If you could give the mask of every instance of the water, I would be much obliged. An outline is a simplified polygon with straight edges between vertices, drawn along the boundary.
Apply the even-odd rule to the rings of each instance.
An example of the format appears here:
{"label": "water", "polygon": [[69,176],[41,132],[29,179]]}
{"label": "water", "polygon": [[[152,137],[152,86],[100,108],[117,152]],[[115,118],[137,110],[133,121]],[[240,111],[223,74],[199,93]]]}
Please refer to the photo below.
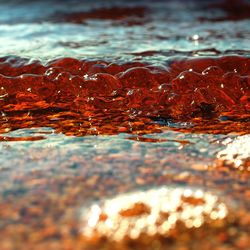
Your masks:
{"label": "water", "polygon": [[[78,1],[52,1],[44,1],[37,3],[30,1],[10,1],[1,4],[1,38],[0,43],[5,46],[1,48],[0,56],[14,55],[45,60],[60,57],[88,58],[115,59],[131,60],[136,57],[132,54],[150,51],[155,51],[156,55],[144,58],[158,63],[169,58],[169,56],[181,55],[195,51],[205,50],[205,54],[213,54],[214,49],[221,53],[240,50],[249,55],[249,19],[244,19],[236,22],[225,18],[224,22],[199,21],[200,18],[212,18],[225,16],[224,10],[211,8],[211,11],[204,12],[204,7],[214,1],[203,1],[197,5],[197,1],[190,1],[184,5],[179,1],[171,1],[167,4],[161,1],[127,2],[111,1],[107,2],[97,1],[83,5]],[[103,20],[93,19],[82,18],[82,25],[76,24],[70,18],[66,18],[68,13],[83,13],[90,10],[103,7],[110,8],[121,5],[123,7],[143,6],[142,17],[130,14],[121,20],[112,20],[112,18]],[[32,9],[32,13],[27,13],[27,9]],[[134,19],[139,23],[132,24]]]}
{"label": "water", "polygon": [[[176,191],[186,194],[188,190],[199,190],[216,200],[211,204],[224,204],[228,215],[217,220],[211,210],[203,220],[209,225],[204,230],[202,222],[187,221],[186,225],[195,225],[196,230],[176,227],[177,237],[160,227],[147,235],[150,242],[140,237],[140,230],[128,235],[135,240],[135,248],[162,249],[180,249],[182,244],[189,249],[197,249],[201,243],[205,250],[217,246],[227,249],[248,249],[249,243],[249,147],[249,65],[246,58],[250,57],[250,22],[248,13],[249,3],[237,3],[232,9],[215,1],[135,1],[90,1],[85,4],[79,1],[42,1],[38,2],[13,0],[0,4],[0,57],[6,57],[8,69],[1,65],[0,87],[14,85],[9,92],[0,91],[1,118],[0,123],[0,221],[1,249],[102,249],[103,245],[112,250],[112,235],[102,244],[102,229],[98,231],[94,245],[86,239],[85,228],[86,211],[93,205],[113,201],[120,194],[131,203],[130,194],[135,194],[132,203],[141,202],[151,189],[157,197],[157,204],[166,202],[157,191],[161,187],[169,189],[166,198],[174,196]],[[205,106],[194,118],[184,104],[182,116],[173,112],[171,117],[166,117],[166,106],[158,115],[159,105],[157,97],[147,105],[141,103],[126,109],[127,99],[119,107],[109,106],[104,110],[99,103],[85,105],[84,101],[76,104],[68,86],[69,76],[57,83],[62,94],[41,99],[35,91],[21,89],[31,84],[34,88],[45,82],[41,64],[46,67],[55,59],[68,57],[79,60],[63,65],[61,72],[69,71],[77,62],[100,61],[119,66],[132,63],[161,68],[167,75],[175,61],[210,58],[217,58],[234,55],[243,57],[240,78],[244,80],[245,88],[237,100],[233,111],[223,98],[215,101],[218,114],[208,114],[209,107]],[[154,239],[158,233],[170,242],[168,247],[162,238],[156,245]],[[238,93],[233,81],[229,79],[231,86],[226,94]],[[13,74],[18,70],[26,72],[21,78],[15,78]],[[119,237],[116,249],[124,249],[124,243]],[[230,62],[237,67],[239,57],[233,57]],[[132,249],[125,239],[125,249]],[[149,94],[146,89],[142,87],[142,94]],[[30,62],[39,67],[29,68]],[[121,92],[116,98],[124,97]],[[229,66],[225,66],[224,75]],[[79,75],[87,73],[83,70]]]}

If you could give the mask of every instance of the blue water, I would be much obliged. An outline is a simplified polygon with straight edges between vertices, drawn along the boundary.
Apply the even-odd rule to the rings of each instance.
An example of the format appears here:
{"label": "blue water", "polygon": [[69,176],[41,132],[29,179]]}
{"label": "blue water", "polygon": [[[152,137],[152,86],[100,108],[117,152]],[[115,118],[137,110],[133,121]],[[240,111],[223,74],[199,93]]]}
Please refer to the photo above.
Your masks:
{"label": "blue water", "polygon": [[[232,50],[237,51],[241,49],[241,53],[249,55],[250,21],[245,19],[237,21],[227,20],[223,22],[200,21],[200,18],[224,17],[225,13],[219,9],[212,9],[205,11],[207,5],[216,1],[174,1],[125,1],[87,1],[87,5],[74,0],[70,1],[9,1],[0,4],[0,41],[1,45],[0,56],[13,55],[44,60],[53,59],[57,57],[96,58],[116,60],[131,60],[135,58],[152,62],[158,63],[177,55],[184,56],[188,53],[193,56],[215,54],[214,50],[222,54]],[[136,25],[126,25],[133,16],[122,21],[112,20],[85,19],[80,25],[63,19],[63,15],[76,12],[81,13],[104,7],[111,8],[117,6],[129,7],[140,6],[146,7],[145,17],[136,17],[140,22]],[[153,55],[143,57],[140,52],[154,51]],[[139,53],[136,57],[133,53]]]}

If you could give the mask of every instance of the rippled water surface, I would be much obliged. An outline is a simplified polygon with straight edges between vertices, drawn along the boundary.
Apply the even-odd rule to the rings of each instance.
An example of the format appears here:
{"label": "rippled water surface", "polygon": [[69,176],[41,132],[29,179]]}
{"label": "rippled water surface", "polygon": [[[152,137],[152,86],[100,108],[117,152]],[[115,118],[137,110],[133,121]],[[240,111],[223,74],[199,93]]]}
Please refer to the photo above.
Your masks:
{"label": "rippled water surface", "polygon": [[12,0],[0,3],[0,217],[0,250],[59,249],[202,249],[245,249],[249,249],[250,207],[249,179],[250,163],[250,13],[250,1],[83,1],[41,1]]}

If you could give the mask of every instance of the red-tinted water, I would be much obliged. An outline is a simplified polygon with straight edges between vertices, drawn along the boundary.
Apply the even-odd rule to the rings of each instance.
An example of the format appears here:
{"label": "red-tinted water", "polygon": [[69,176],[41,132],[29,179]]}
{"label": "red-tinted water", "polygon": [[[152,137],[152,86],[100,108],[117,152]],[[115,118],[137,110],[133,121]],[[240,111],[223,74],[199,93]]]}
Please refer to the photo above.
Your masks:
{"label": "red-tinted water", "polygon": [[12,130],[35,126],[51,126],[67,134],[83,135],[88,133],[95,134],[126,132],[131,131],[131,124],[133,132],[153,130],[158,126],[149,121],[160,119],[173,119],[177,121],[187,121],[196,117],[207,118],[216,118],[221,117],[221,121],[231,120],[245,121],[249,119],[250,103],[250,59],[238,56],[225,56],[217,58],[205,58],[176,60],[163,67],[157,67],[137,62],[124,64],[118,64],[101,61],[85,61],[69,58],[59,59],[43,65],[39,62],[34,62],[27,64],[27,60],[8,58],[2,58],[0,66],[1,92],[1,108],[2,114],[0,131]]}
{"label": "red-tinted water", "polygon": [[190,1],[172,0],[139,1],[135,0],[84,1],[70,0],[39,1],[21,0],[8,0],[0,3],[0,227],[0,250],[102,250],[167,250],[201,249],[248,250],[250,243],[249,187],[250,139],[250,62],[249,1],[219,0]]}

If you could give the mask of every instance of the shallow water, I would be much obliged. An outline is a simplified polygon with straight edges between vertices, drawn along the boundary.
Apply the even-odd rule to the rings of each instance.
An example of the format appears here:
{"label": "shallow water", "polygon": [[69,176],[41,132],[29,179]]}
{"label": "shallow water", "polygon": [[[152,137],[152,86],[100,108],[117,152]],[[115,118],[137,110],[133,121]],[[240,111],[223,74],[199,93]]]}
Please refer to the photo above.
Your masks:
{"label": "shallow water", "polygon": [[[250,20],[246,10],[250,9],[248,2],[220,4],[216,1],[149,1],[90,1],[84,4],[79,1],[12,1],[0,3],[0,55],[1,85],[0,100],[1,114],[0,125],[0,248],[4,250],[15,249],[125,249],[176,249],[198,249],[201,243],[204,249],[248,249],[250,244],[248,236],[250,232],[249,173],[250,142],[249,133],[249,92]],[[223,71],[215,83],[221,80],[231,67],[238,68],[235,73],[238,80],[228,79],[230,86],[219,99],[218,89],[213,93],[208,91],[208,95],[218,94],[215,100],[207,98],[212,106],[204,106],[198,97],[194,99],[200,108],[190,108],[186,99],[177,99],[179,106],[173,104],[160,107],[156,94],[146,105],[143,98],[156,90],[145,91],[144,80],[140,81],[144,76],[151,83],[152,72],[145,76],[141,72],[125,84],[119,74],[113,77],[122,83],[121,93],[116,96],[118,103],[125,89],[128,93],[137,88],[129,86],[137,80],[142,92],[127,102],[127,96],[118,108],[111,105],[113,99],[102,89],[88,96],[107,98],[109,106],[102,108],[102,102],[88,104],[84,101],[75,102],[74,90],[66,86],[71,76],[67,75],[55,84],[60,92],[41,92],[41,87],[47,80],[42,68],[58,62],[54,59],[69,57],[78,60],[62,63],[59,73],[70,72],[76,63],[95,62],[94,70],[103,70],[108,65],[128,65],[128,70],[139,64],[144,68],[152,65],[169,77],[176,64],[178,76],[193,59],[214,59],[213,64],[223,61],[223,55],[231,63],[220,65]],[[149,191],[154,192],[162,187],[168,189],[166,199],[175,195],[175,190],[199,190],[216,198],[225,205],[228,216],[218,219],[205,218],[205,227],[199,222],[196,230],[176,227],[176,234],[159,231],[149,233],[146,240],[137,227],[136,233],[124,232],[125,239],[120,239],[113,245],[113,236],[103,229],[95,232],[94,242],[89,242],[85,235],[87,210],[94,204],[116,201],[116,196],[121,194],[130,202],[130,195],[139,191],[145,192],[130,203],[143,202]],[[93,75],[83,69],[77,76]],[[210,81],[198,70],[204,82]],[[158,198],[155,203],[165,203],[165,199]],[[188,88],[184,88],[180,95],[184,96]],[[132,244],[125,236],[132,237]],[[101,67],[99,60],[107,64]],[[241,81],[243,85],[233,85]],[[169,109],[170,116],[165,115]],[[136,98],[142,101],[136,103]]]}
{"label": "shallow water", "polygon": [[[1,36],[0,41],[2,45],[0,56],[13,55],[45,60],[57,57],[94,58],[121,60],[131,60],[136,58],[158,63],[175,56],[203,54],[223,54],[232,51],[249,55],[249,19],[243,19],[236,22],[228,18],[223,9],[210,7],[211,12],[204,10],[217,1],[190,1],[184,4],[180,1],[170,1],[166,4],[162,1],[145,1],[141,2],[131,1],[110,1],[106,2],[100,1],[89,1],[86,5],[74,0],[71,1],[52,1],[40,1],[39,3],[30,1],[9,1],[5,3],[1,3],[0,10],[2,14],[0,20],[1,24],[0,28]],[[84,13],[94,9],[113,8],[119,6],[132,8],[137,5],[143,9],[138,13],[131,14],[129,9],[121,20],[112,17],[100,20],[94,14],[86,19]],[[80,13],[79,24],[74,22],[73,18],[67,18],[74,12]],[[216,17],[225,18],[223,22],[215,22],[208,20]],[[200,17],[209,19],[201,22]],[[33,9],[28,14],[27,9]]]}

